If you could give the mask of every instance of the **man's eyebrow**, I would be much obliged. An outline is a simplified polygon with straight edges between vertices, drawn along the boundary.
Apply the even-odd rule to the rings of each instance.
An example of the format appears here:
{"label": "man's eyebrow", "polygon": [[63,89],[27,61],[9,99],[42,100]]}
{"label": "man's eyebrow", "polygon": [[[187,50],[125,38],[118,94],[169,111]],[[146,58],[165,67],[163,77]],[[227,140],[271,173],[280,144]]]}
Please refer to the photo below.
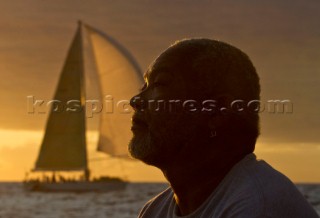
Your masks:
{"label": "man's eyebrow", "polygon": [[[153,74],[154,73],[158,73],[165,72],[170,73],[171,77],[172,76],[174,75],[169,72],[171,71],[169,67],[165,66],[162,67],[159,67],[155,69],[152,69]],[[150,70],[149,70],[145,72],[143,76],[143,77],[145,81],[149,78],[150,74]],[[158,74],[157,78],[159,76]]]}
{"label": "man's eyebrow", "polygon": [[155,69],[153,69],[153,72],[158,74],[161,73],[166,73],[170,75],[173,75],[173,70],[175,69],[172,69],[172,67],[165,65],[164,66],[158,67]]}

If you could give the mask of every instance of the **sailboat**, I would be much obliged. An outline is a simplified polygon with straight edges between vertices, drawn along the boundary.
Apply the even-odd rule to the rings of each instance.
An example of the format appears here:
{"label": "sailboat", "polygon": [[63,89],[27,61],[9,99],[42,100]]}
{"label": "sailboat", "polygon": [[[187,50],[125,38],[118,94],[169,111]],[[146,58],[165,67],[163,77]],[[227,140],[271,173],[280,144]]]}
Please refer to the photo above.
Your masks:
{"label": "sailboat", "polygon": [[[114,103],[121,101],[128,101],[141,86],[143,80],[141,71],[138,64],[130,53],[114,39],[108,35],[80,21],[66,58],[59,80],[55,94],[54,99],[66,105],[72,106],[61,111],[59,111],[53,106],[49,115],[46,126],[45,132],[38,156],[33,171],[39,172],[52,172],[53,179],[47,181],[31,180],[23,182],[28,190],[39,191],[107,191],[126,187],[126,182],[120,179],[112,179],[92,180],[90,177],[90,170],[88,166],[88,158],[86,134],[86,84],[88,77],[97,78],[98,84],[94,84],[99,89],[102,104],[105,96],[112,97]],[[99,114],[100,118],[99,131],[99,139],[97,145],[97,150],[117,157],[128,157],[127,152],[127,146],[131,137],[130,127],[131,123],[130,118],[131,114],[121,111],[109,111],[102,110]],[[70,172],[73,171],[83,172],[82,180],[72,181],[56,181],[55,175],[59,172]],[[85,71],[89,66],[93,67],[93,71],[89,74]]]}

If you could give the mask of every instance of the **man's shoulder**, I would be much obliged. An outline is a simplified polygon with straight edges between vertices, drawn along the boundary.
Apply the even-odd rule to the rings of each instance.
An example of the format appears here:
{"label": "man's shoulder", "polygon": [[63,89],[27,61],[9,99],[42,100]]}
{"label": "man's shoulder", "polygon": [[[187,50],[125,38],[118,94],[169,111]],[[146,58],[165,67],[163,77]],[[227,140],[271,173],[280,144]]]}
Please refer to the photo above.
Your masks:
{"label": "man's shoulder", "polygon": [[290,193],[298,197],[302,196],[296,187],[291,181],[290,179],[280,172],[275,169],[266,162],[262,160],[257,160],[255,155],[253,153],[248,160],[243,162],[239,168],[238,172],[236,176],[238,176],[242,179],[240,183],[242,188],[253,193],[261,195],[262,200],[267,201],[269,198],[274,200],[276,196],[276,199],[280,199],[287,196],[283,195],[284,192]]}
{"label": "man's shoulder", "polygon": [[246,184],[251,186],[249,187],[254,189],[262,195],[264,199],[271,197],[277,196],[281,195],[282,197],[283,192],[288,192],[296,194],[301,195],[296,187],[289,178],[288,178],[283,174],[271,166],[266,162],[262,160],[257,160],[254,155],[254,159],[251,160],[242,165],[242,170],[244,171]]}
{"label": "man's shoulder", "polygon": [[[142,209],[138,217],[161,217],[162,214],[161,213],[165,211],[166,212],[170,211],[169,210],[170,204],[172,203],[173,199],[173,192],[171,188],[169,186],[167,189],[160,193],[156,196],[147,202]],[[157,213],[155,214],[150,214],[152,213]]]}
{"label": "man's shoulder", "polygon": [[287,188],[291,189],[292,188],[296,189],[294,184],[287,177],[277,170],[275,169],[263,160],[257,160],[255,154],[250,154],[239,164],[237,172],[235,176],[241,178],[243,185],[248,185],[257,190],[258,191],[262,191],[268,188],[273,188],[271,189],[279,188],[284,189],[282,188]]}
{"label": "man's shoulder", "polygon": [[251,196],[251,199],[255,199],[256,205],[260,205],[262,214],[272,217],[276,216],[289,217],[299,217],[299,215],[308,214],[312,217],[314,217],[314,211],[312,208],[293,183],[284,175],[269,165],[269,164],[262,160],[257,160],[255,155],[241,165],[238,173],[243,179],[241,182],[242,192]]}

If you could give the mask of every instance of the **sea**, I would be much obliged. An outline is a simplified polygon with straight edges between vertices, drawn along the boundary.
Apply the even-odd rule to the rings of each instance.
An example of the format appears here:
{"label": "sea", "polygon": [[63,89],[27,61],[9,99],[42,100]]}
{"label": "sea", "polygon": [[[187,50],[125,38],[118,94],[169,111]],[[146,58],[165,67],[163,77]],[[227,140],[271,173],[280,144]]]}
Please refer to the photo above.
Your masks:
{"label": "sea", "polygon": [[[0,217],[3,218],[92,218],[135,218],[143,205],[151,198],[169,186],[164,183],[130,183],[125,190],[102,193],[88,192],[90,193],[49,193],[29,192],[24,190],[22,183],[16,183],[2,182],[0,185]],[[310,202],[320,216],[320,184],[297,184],[298,188],[309,202]]]}

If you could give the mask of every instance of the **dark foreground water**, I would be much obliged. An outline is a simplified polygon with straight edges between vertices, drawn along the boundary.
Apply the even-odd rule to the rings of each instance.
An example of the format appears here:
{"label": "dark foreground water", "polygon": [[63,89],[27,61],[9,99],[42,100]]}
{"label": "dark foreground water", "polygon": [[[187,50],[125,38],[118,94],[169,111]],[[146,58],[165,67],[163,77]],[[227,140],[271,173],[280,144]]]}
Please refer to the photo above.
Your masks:
{"label": "dark foreground water", "polygon": [[[79,194],[73,193],[43,193],[27,192],[23,190],[22,184],[18,183],[0,183],[0,217],[3,218],[92,218],[108,217],[113,218],[136,218],[139,211],[146,201],[167,187],[167,185],[162,183],[131,183],[125,190],[106,193],[83,193]],[[320,216],[320,184],[309,185],[303,184],[297,184],[299,189],[307,199],[315,208]]]}

